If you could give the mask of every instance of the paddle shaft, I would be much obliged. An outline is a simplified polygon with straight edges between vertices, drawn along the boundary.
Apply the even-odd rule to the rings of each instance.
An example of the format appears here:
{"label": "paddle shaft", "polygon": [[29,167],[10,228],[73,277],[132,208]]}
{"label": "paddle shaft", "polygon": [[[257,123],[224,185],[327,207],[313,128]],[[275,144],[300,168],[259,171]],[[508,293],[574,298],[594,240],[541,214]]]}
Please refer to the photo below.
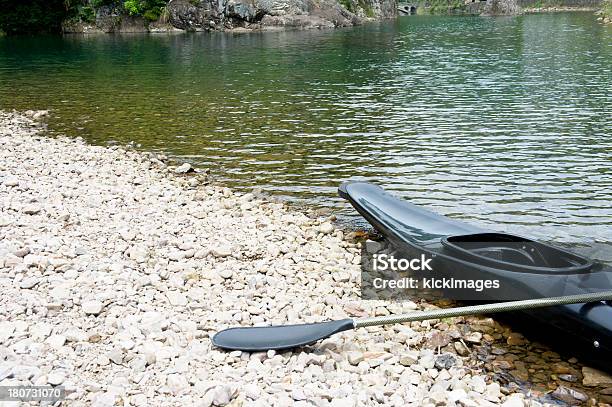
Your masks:
{"label": "paddle shaft", "polygon": [[454,317],[479,314],[495,313],[533,309],[543,307],[612,300],[612,291],[605,291],[603,292],[556,297],[505,302],[453,308],[445,309],[439,309],[428,311],[422,311],[404,314],[368,318],[358,319],[354,320],[354,327],[356,328],[391,324]]}

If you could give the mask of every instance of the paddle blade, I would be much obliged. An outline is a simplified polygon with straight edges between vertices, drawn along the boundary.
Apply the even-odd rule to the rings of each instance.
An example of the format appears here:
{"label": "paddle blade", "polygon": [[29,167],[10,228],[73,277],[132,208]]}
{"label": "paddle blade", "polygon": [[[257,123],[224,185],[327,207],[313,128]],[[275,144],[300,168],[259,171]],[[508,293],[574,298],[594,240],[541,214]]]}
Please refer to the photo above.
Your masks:
{"label": "paddle blade", "polygon": [[336,333],[352,329],[354,329],[354,322],[351,318],[342,320],[308,324],[256,327],[243,327],[231,328],[223,330],[214,335],[212,339],[213,345],[225,349],[247,351],[254,351],[277,350],[288,349],[308,345],[328,337]]}

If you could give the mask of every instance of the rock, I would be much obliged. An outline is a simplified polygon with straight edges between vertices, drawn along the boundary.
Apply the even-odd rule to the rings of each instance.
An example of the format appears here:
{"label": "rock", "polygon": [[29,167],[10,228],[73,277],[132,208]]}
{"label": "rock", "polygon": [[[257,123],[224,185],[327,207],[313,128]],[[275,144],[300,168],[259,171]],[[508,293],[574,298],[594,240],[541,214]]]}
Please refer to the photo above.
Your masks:
{"label": "rock", "polygon": [[438,384],[434,384],[430,389],[428,393],[428,397],[434,401],[435,405],[447,405],[447,393],[445,389],[441,386]]}
{"label": "rock", "polygon": [[173,395],[177,395],[182,394],[188,392],[190,386],[187,380],[184,375],[180,374],[170,374],[167,378],[166,384],[169,389]]}
{"label": "rock", "polygon": [[501,395],[500,387],[499,383],[491,383],[486,386],[485,394],[484,395],[486,400],[493,402],[498,402]]}
{"label": "rock", "polygon": [[30,204],[23,207],[22,212],[28,215],[34,215],[40,213],[41,209],[42,208],[38,205],[34,204]]}
{"label": "rock", "polygon": [[470,350],[462,343],[458,341],[453,343],[453,346],[458,355],[462,356],[466,356],[470,354]]}
{"label": "rock", "polygon": [[13,370],[15,366],[13,364],[9,364],[7,365],[0,365],[0,382],[3,382],[6,378],[11,377],[12,377],[13,374]]}
{"label": "rock", "polygon": [[11,225],[12,221],[7,217],[3,216],[0,216],[0,228],[3,227],[5,227]]}
{"label": "rock", "polygon": [[445,332],[439,331],[433,331],[427,335],[426,340],[424,346],[429,349],[436,349],[444,347],[451,343],[452,339],[450,335]]}
{"label": "rock", "polygon": [[430,369],[434,368],[435,364],[435,359],[433,354],[431,353],[422,353],[420,359],[419,357],[418,365],[425,369]]}
{"label": "rock", "polygon": [[243,388],[243,392],[246,397],[251,399],[253,400],[257,400],[260,396],[261,393],[259,388],[260,387],[253,383],[252,383],[245,385]]}
{"label": "rock", "polygon": [[124,355],[123,351],[119,348],[113,348],[106,356],[114,363],[119,365],[123,363]]}
{"label": "rock", "polygon": [[90,300],[92,301],[86,301],[81,304],[82,309],[86,315],[99,315],[102,311],[104,306],[101,301],[94,300]]}
{"label": "rock", "polygon": [[167,256],[169,260],[176,261],[180,261],[180,260],[185,258],[186,257],[184,252],[180,251],[172,251]]}
{"label": "rock", "polygon": [[302,388],[297,388],[291,392],[291,398],[296,401],[300,401],[307,400],[308,398]]}
{"label": "rock", "polygon": [[368,253],[373,254],[380,252],[383,248],[384,247],[382,243],[377,241],[375,241],[368,239],[365,243],[365,248]]}
{"label": "rock", "polygon": [[512,15],[517,15],[521,14],[521,8],[519,5],[517,0],[493,0],[486,2],[482,15],[489,16]]}
{"label": "rock", "polygon": [[[12,254],[8,254],[4,259],[4,266],[7,267],[14,267],[19,265],[23,263],[23,259],[19,257]],[[2,260],[1,258],[0,261]],[[1,262],[0,265],[2,264]]]}
{"label": "rock", "polygon": [[356,366],[361,362],[365,360],[364,355],[362,352],[350,351],[352,352],[347,352],[347,359],[351,365]]}
{"label": "rock", "polygon": [[437,355],[435,359],[435,367],[440,370],[445,369],[449,369],[454,366],[456,365],[457,361],[456,357],[450,353],[446,353],[441,355]]}
{"label": "rock", "polygon": [[583,381],[583,385],[588,386],[607,386],[612,385],[612,377],[604,372],[593,368],[587,367],[582,367]]}
{"label": "rock", "polygon": [[470,381],[470,385],[471,389],[478,393],[484,393],[487,387],[484,378],[481,376],[473,376]]}
{"label": "rock", "polygon": [[230,403],[236,394],[235,389],[228,385],[218,386],[214,389],[213,404],[217,406],[224,406]]}
{"label": "rock", "polygon": [[552,368],[553,372],[560,375],[565,374],[570,374],[573,372],[573,368],[571,366],[564,362],[557,362],[552,365]]}
{"label": "rock", "polygon": [[136,237],[136,233],[133,231],[129,229],[123,229],[119,231],[119,236],[120,234],[121,238],[127,242],[133,241]]}
{"label": "rock", "polygon": [[184,163],[176,168],[175,168],[174,172],[178,174],[184,174],[192,172],[194,172],[194,170],[190,164],[188,163]]}
{"label": "rock", "polygon": [[46,339],[50,335],[52,331],[52,327],[50,324],[44,323],[38,323],[29,327],[29,332],[32,337],[38,341],[38,340],[42,340]]}
{"label": "rock", "polygon": [[467,392],[463,389],[459,388],[448,392],[447,397],[450,403],[455,403],[455,405],[457,404],[459,400],[465,399],[468,398]]}
{"label": "rock", "polygon": [[48,115],[49,111],[47,110],[40,110],[33,113],[32,118],[35,120],[39,120],[44,117]]}
{"label": "rock", "polygon": [[576,382],[578,381],[578,377],[574,375],[570,374],[562,374],[558,375],[558,378],[564,381],[571,382]]}
{"label": "rock", "polygon": [[214,247],[211,251],[211,253],[216,257],[227,257],[231,255],[232,253],[232,249],[227,245],[221,245]]}
{"label": "rock", "polygon": [[170,304],[174,306],[185,306],[188,304],[188,300],[186,296],[183,294],[177,291],[170,291],[166,293],[166,297],[167,297]]}
{"label": "rock", "polygon": [[408,366],[412,365],[417,362],[419,357],[419,353],[416,351],[405,351],[400,357],[399,362],[404,366]]}
{"label": "rock", "polygon": [[147,248],[142,246],[134,246],[129,249],[128,254],[129,258],[137,262],[138,263],[145,263],[147,260],[149,256],[149,252]]}
{"label": "rock", "polygon": [[72,328],[65,331],[63,335],[68,342],[82,342],[87,341],[88,337],[88,335],[82,330],[78,328]]}
{"label": "rock", "polygon": [[23,279],[20,283],[20,288],[25,289],[30,289],[34,287],[39,284],[40,280],[36,277],[30,277]]}
{"label": "rock", "polygon": [[19,185],[19,179],[16,177],[9,177],[4,180],[3,184],[8,187],[15,187]]}
{"label": "rock", "polygon": [[51,385],[55,386],[59,385],[63,383],[65,379],[65,375],[63,373],[59,372],[52,372],[47,375],[47,382]]}
{"label": "rock", "polygon": [[508,396],[505,401],[501,404],[501,407],[525,407],[525,403],[523,399],[521,394],[513,394],[509,396]]}
{"label": "rock", "polygon": [[59,285],[54,287],[49,291],[49,295],[54,299],[58,301],[58,302],[66,299],[70,297],[70,289],[71,288],[66,285]]}
{"label": "rock", "polygon": [[218,271],[218,275],[223,278],[225,279],[229,279],[232,278],[233,274],[233,270],[232,270],[228,268],[224,268],[219,270]]}
{"label": "rock", "polygon": [[133,395],[132,395],[129,400],[130,404],[136,406],[147,406],[148,404],[148,400],[146,395],[141,393]]}
{"label": "rock", "polygon": [[110,365],[111,362],[109,357],[106,355],[99,355],[96,359],[96,363],[100,366],[106,366]]}
{"label": "rock", "polygon": [[62,347],[66,342],[66,337],[62,335],[50,335],[45,341],[45,343],[49,344],[52,348],[58,349]]}
{"label": "rock", "polygon": [[115,406],[116,398],[117,400],[117,395],[109,392],[98,392],[93,398],[93,403],[90,405],[93,407],[111,407]]}
{"label": "rock", "polygon": [[588,396],[576,390],[564,386],[560,386],[550,395],[553,397],[564,402],[572,405],[577,403],[579,404],[588,400]]}
{"label": "rock", "polygon": [[507,340],[507,344],[513,346],[520,346],[525,344],[526,342],[525,338],[520,334],[516,333],[512,333],[508,336]]}
{"label": "rock", "polygon": [[16,256],[22,258],[29,254],[30,254],[30,248],[26,246],[16,250],[12,253]]}
{"label": "rock", "polygon": [[465,340],[468,342],[475,343],[480,343],[482,339],[482,333],[478,332],[471,332],[465,336]]}
{"label": "rock", "polygon": [[331,234],[334,230],[334,226],[329,222],[323,222],[319,227],[319,232],[323,233],[324,234]]}

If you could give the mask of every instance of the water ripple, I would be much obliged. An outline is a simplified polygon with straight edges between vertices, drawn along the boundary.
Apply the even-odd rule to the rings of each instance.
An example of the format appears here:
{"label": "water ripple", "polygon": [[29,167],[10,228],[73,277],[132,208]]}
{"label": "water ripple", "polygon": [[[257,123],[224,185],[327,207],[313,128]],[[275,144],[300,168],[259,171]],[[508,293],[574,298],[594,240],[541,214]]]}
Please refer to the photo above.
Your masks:
{"label": "water ripple", "polygon": [[242,190],[256,186],[296,202],[332,207],[343,216],[356,220],[355,212],[335,196],[338,183],[349,178],[374,181],[412,201],[457,218],[550,240],[612,245],[612,137],[612,30],[595,23],[591,12],[502,18],[412,17],[345,30],[240,34],[120,36],[0,39],[0,108],[52,108],[51,130],[55,133],[81,135],[96,143],[136,141],[143,149],[161,151],[213,169],[221,179]]}

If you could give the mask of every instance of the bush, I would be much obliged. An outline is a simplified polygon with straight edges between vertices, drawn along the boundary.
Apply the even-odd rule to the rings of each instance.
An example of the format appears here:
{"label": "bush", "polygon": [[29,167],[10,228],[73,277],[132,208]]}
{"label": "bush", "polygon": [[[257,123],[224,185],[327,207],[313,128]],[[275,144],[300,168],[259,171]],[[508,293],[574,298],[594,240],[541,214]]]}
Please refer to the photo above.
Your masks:
{"label": "bush", "polygon": [[158,19],[167,5],[167,0],[126,0],[123,4],[125,10],[132,16],[141,15],[148,21],[154,21]]}
{"label": "bush", "polygon": [[123,5],[125,10],[131,15],[139,15],[142,11],[142,3],[138,0],[126,0]]}
{"label": "bush", "polygon": [[78,18],[82,21],[87,22],[92,24],[95,23],[95,12],[93,8],[89,6],[79,6],[78,9]]}

